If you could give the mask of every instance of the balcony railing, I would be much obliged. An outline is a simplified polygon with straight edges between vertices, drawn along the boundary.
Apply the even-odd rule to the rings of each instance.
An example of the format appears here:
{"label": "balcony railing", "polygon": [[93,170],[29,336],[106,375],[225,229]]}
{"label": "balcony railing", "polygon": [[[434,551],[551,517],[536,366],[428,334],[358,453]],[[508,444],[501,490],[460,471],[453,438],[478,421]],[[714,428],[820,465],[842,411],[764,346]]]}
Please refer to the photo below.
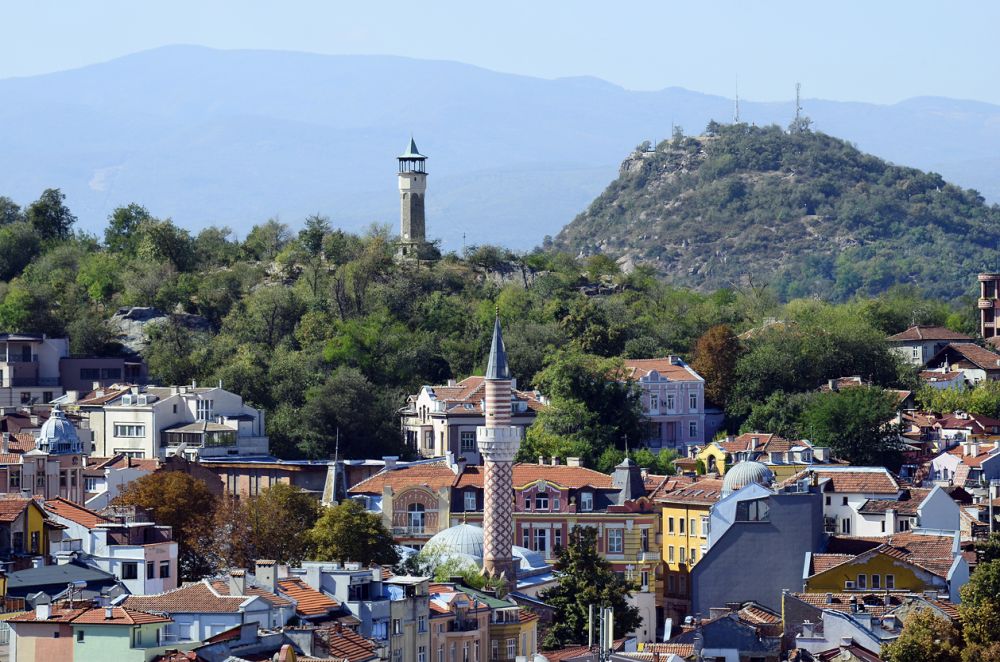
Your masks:
{"label": "balcony railing", "polygon": [[470,619],[460,620],[456,619],[448,622],[447,632],[464,632],[479,630],[479,625],[478,621]]}

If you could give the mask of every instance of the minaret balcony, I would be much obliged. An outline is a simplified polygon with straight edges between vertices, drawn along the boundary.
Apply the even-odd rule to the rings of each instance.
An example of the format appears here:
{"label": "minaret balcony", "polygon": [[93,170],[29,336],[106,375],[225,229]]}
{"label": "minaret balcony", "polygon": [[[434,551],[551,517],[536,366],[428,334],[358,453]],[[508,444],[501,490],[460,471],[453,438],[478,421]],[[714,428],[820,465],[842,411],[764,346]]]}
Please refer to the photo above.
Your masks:
{"label": "minaret balcony", "polygon": [[488,460],[497,462],[512,461],[517,453],[520,443],[523,429],[515,426],[494,428],[482,427],[477,428],[477,445],[484,460]]}
{"label": "minaret balcony", "polygon": [[991,299],[985,298],[980,298],[977,303],[977,307],[980,309],[990,309],[994,307],[995,301]]}

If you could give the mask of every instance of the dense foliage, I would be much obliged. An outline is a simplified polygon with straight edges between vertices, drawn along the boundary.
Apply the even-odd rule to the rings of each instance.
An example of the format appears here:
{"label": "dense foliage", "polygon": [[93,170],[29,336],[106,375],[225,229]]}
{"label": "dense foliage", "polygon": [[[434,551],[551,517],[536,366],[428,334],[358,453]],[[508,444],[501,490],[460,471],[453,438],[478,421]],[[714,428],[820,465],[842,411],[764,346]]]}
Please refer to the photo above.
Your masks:
{"label": "dense foliage", "polygon": [[837,300],[880,293],[898,284],[917,284],[936,297],[953,299],[973,292],[976,272],[995,262],[995,248],[1000,237],[1000,208],[986,205],[979,193],[949,184],[938,175],[892,164],[862,152],[848,142],[807,130],[787,132],[775,126],[723,125],[713,122],[699,138],[677,136],[649,151],[637,151],[623,163],[620,175],[594,202],[556,237],[554,246],[576,253],[628,256],[635,262],[651,264],[672,283],[708,290],[746,282],[769,283],[781,299],[816,295]]}
{"label": "dense foliage", "polygon": [[935,614],[931,609],[921,609],[910,615],[904,622],[903,630],[897,639],[885,645],[880,653],[886,662],[922,662],[933,659],[937,662],[961,662],[962,643],[959,631],[951,621]]}
{"label": "dense foliage", "polygon": [[[915,388],[915,374],[889,351],[883,337],[915,323],[943,324],[967,332],[975,329],[975,307],[934,302],[915,288],[898,287],[878,297],[831,304],[811,299],[781,303],[771,287],[753,286],[704,294],[667,285],[646,267],[625,274],[603,254],[579,259],[552,250],[518,254],[496,246],[471,247],[463,256],[448,254],[433,262],[398,262],[388,229],[374,226],[363,236],[344,233],[319,216],[310,217],[298,233],[274,219],[254,226],[240,240],[227,228],[208,227],[195,235],[133,203],[112,211],[102,239],[72,231],[73,216],[59,191],[49,190],[23,211],[15,202],[0,197],[0,319],[0,329],[70,337],[73,353],[101,354],[125,351],[112,314],[121,306],[153,306],[172,315],[165,321],[145,327],[149,343],[141,348],[153,377],[165,383],[219,383],[265,411],[272,451],[280,457],[330,458],[339,444],[341,458],[407,455],[399,431],[399,410],[420,387],[483,372],[495,309],[499,309],[512,370],[521,389],[537,388],[552,401],[522,445],[522,458],[581,456],[588,465],[608,469],[643,443],[636,389],[617,382],[623,358],[647,358],[676,353],[695,362],[705,373],[712,403],[725,407],[733,431],[746,419],[763,429],[790,434],[801,427],[796,404],[828,379],[856,374],[880,387]],[[641,457],[654,470],[665,473],[664,457]]]}

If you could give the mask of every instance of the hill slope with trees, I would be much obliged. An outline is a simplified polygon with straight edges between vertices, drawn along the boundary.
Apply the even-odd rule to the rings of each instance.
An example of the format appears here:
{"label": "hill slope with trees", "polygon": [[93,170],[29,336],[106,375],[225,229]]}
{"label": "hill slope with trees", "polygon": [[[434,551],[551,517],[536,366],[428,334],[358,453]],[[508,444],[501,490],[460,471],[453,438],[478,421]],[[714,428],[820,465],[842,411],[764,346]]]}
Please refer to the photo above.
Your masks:
{"label": "hill slope with trees", "polygon": [[862,152],[846,141],[804,128],[787,132],[775,126],[723,125],[712,122],[701,137],[685,137],[680,133],[654,147],[643,145],[622,164],[619,177],[554,239],[554,247],[583,255],[598,254],[651,266],[670,283],[706,291],[738,284],[768,284],[781,299],[809,296],[845,301],[856,294],[874,295],[900,284],[916,285],[931,296],[952,299],[974,292],[976,272],[996,263],[1000,226],[1000,207],[987,205],[978,193],[948,183],[936,174],[894,165]]}

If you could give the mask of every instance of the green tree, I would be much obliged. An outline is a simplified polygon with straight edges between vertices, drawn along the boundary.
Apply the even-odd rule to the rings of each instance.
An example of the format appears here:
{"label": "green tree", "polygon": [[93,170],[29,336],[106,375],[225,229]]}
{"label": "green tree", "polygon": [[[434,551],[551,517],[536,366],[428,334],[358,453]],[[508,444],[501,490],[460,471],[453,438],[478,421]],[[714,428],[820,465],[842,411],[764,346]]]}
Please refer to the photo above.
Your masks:
{"label": "green tree", "polygon": [[113,253],[122,253],[135,256],[139,237],[139,230],[144,224],[155,220],[146,208],[136,203],[131,203],[125,206],[116,208],[109,216],[104,235],[105,244]]}
{"label": "green tree", "polygon": [[21,274],[28,265],[41,253],[41,242],[35,229],[28,223],[20,221],[0,226],[0,280],[8,281]]}
{"label": "green tree", "polygon": [[95,303],[101,304],[109,302],[112,296],[121,289],[121,275],[120,264],[116,256],[105,253],[94,253],[87,256],[80,265],[75,282],[85,289],[91,300]]}
{"label": "green tree", "polygon": [[39,198],[28,206],[25,213],[26,220],[43,240],[68,238],[76,218],[64,203],[65,195],[58,189],[46,189]]}
{"label": "green tree", "polygon": [[854,465],[898,467],[900,462],[900,439],[898,426],[892,424],[891,419],[896,415],[898,403],[894,395],[879,388],[863,386],[843,389],[837,392],[819,393],[809,400],[803,411],[801,428],[807,438],[817,445],[829,447],[836,456]]}
{"label": "green tree", "polygon": [[740,342],[727,324],[712,326],[700,337],[695,345],[691,366],[705,381],[705,396],[706,400],[722,408],[726,406],[735,381],[737,362],[741,352]]}
{"label": "green tree", "polygon": [[306,219],[304,228],[299,233],[299,240],[303,247],[311,257],[319,257],[323,250],[325,237],[331,230],[329,219],[321,215],[316,214],[310,216]]}
{"label": "green tree", "polygon": [[167,384],[187,384],[201,375],[206,368],[205,359],[206,340],[201,334],[191,331],[175,318],[171,317],[164,323],[160,323],[148,326],[149,343],[143,354],[147,362],[150,374]]}
{"label": "green tree", "polygon": [[271,261],[278,255],[290,239],[291,235],[288,226],[275,219],[270,219],[263,224],[254,226],[251,230],[243,244],[243,250],[250,258],[262,261]]}
{"label": "green tree", "polygon": [[0,226],[4,226],[23,221],[23,215],[20,206],[15,203],[11,198],[4,196],[0,196]]}
{"label": "green tree", "polygon": [[257,495],[238,499],[227,499],[226,506],[217,509],[215,523],[218,534],[216,548],[221,559],[230,567],[251,567],[256,559],[273,559],[281,564],[298,564],[309,557],[311,540],[309,534],[320,516],[320,507],[316,499],[299,488],[282,483],[276,483]]}
{"label": "green tree", "polygon": [[975,547],[977,563],[982,564],[995,561],[1000,561],[1000,532],[993,532],[987,539],[976,542]]}
{"label": "green tree", "polygon": [[393,565],[399,560],[391,534],[384,526],[378,514],[367,512],[361,504],[353,500],[346,500],[337,505],[326,508],[309,534],[315,560],[325,561],[358,562],[367,565],[373,563],[387,565]]}
{"label": "green tree", "polygon": [[148,219],[140,225],[138,242],[136,246],[136,252],[139,257],[145,260],[160,262],[168,262],[181,272],[191,270],[196,265],[196,256],[194,248],[194,242],[187,230],[179,228],[169,220]]}
{"label": "green tree", "polygon": [[961,662],[962,643],[960,633],[951,621],[936,615],[931,609],[922,609],[906,617],[900,637],[884,646],[880,655],[887,662],[924,662],[931,659],[937,662]]}
{"label": "green tree", "polygon": [[754,404],[749,415],[740,428],[742,432],[754,432],[773,433],[788,439],[798,439],[804,437],[802,417],[803,412],[810,402],[819,393],[811,392],[789,394],[779,390],[769,395],[765,401]]}
{"label": "green tree", "polygon": [[196,581],[213,570],[215,565],[207,543],[211,537],[217,500],[204,482],[186,473],[178,471],[158,471],[143,476],[129,483],[113,502],[118,505],[137,506],[148,512],[157,524],[172,527],[174,539],[178,544],[180,574],[183,579]]}
{"label": "green tree", "polygon": [[610,564],[597,550],[597,528],[574,526],[569,535],[568,544],[560,551],[556,563],[556,569],[559,574],[559,583],[541,594],[540,598],[555,609],[555,618],[542,646],[547,650],[587,642],[588,605],[612,607],[614,613],[615,638],[621,637],[639,627],[643,623],[638,608],[629,605],[628,600],[634,587],[612,570]]}
{"label": "green tree", "polygon": [[991,647],[999,647],[1000,641],[1000,561],[994,561],[978,564],[968,583],[960,589],[961,602],[958,606],[967,647],[964,658],[970,661],[984,658],[982,651]]}

